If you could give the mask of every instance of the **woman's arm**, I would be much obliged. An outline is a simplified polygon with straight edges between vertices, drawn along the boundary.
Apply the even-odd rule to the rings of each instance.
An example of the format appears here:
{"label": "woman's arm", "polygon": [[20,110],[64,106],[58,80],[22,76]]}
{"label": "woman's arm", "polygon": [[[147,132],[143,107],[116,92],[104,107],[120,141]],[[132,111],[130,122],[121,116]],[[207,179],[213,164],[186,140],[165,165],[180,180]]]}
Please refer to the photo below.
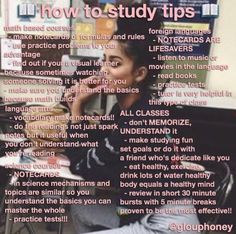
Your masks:
{"label": "woman's arm", "polygon": [[[95,87],[90,87],[84,84],[77,84],[70,89],[70,92],[66,93],[65,97],[69,98],[73,97],[73,101],[69,101],[68,104],[71,110],[71,114],[72,120],[68,127],[68,142],[79,142],[80,146],[73,148],[66,148],[66,154],[71,162],[70,170],[74,173],[82,176],[86,179],[100,180],[103,179],[112,179],[112,174],[116,175],[119,173],[115,172],[113,174],[112,170],[118,170],[119,166],[119,153],[120,145],[122,140],[119,131],[110,131],[110,134],[101,130],[97,129],[90,129],[84,130],[84,126],[88,125],[88,122],[78,120],[80,116],[84,115],[84,107],[88,100],[95,94],[100,92],[106,86],[102,85],[99,85]],[[78,139],[74,137],[74,133],[81,134],[88,133],[89,137],[85,139]],[[84,144],[85,142],[91,143],[92,142],[97,142],[96,147],[89,147]],[[96,77],[91,77],[85,80],[94,79],[99,79]],[[81,125],[80,127],[72,126],[74,125]]]}
{"label": "woman's arm", "polygon": [[[119,170],[120,165],[120,159],[119,161],[120,153],[120,147],[122,143],[122,137],[118,130],[113,131],[106,135],[102,131],[94,130],[90,130],[86,132],[90,135],[86,142],[91,142],[97,139],[98,141],[96,147],[91,147],[81,146],[74,148],[70,148],[66,149],[66,154],[70,160],[71,164],[70,169],[72,173],[80,175],[86,179],[97,180],[115,179],[114,177],[118,174],[116,170]],[[79,139],[69,137],[68,140],[70,142],[74,142],[78,141],[81,143]],[[68,136],[75,131],[70,131],[71,127],[76,124],[71,123],[69,126]],[[85,132],[81,129],[76,130],[77,134],[81,134]],[[84,139],[81,141],[85,143]]]}

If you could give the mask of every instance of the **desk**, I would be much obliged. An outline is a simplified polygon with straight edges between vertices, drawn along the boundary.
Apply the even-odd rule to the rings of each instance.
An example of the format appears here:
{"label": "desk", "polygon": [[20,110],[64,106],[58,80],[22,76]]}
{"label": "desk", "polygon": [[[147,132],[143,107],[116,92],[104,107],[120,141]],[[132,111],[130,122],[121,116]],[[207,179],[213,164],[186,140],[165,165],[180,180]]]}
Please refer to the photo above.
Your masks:
{"label": "desk", "polygon": [[[64,180],[82,180],[82,177],[74,175],[71,173],[68,167],[65,167],[61,166],[61,168],[55,170],[59,173],[59,178],[61,178]],[[35,162],[31,162],[30,165],[31,165],[31,169],[24,169],[26,171],[34,172],[37,173],[41,173],[50,172],[55,169],[35,169],[34,170],[33,165],[48,165],[48,164],[47,160],[45,160],[35,159]],[[20,158],[19,156],[13,157],[9,157],[5,156],[5,157],[0,158],[0,166],[5,167],[8,165],[15,164],[20,164]],[[5,230],[5,234],[10,234],[11,232],[10,217],[10,213],[7,213],[6,220]],[[13,174],[7,186],[7,188],[8,188],[14,184],[14,179],[18,179],[13,177],[15,176]],[[58,234],[62,234],[63,226],[63,225],[61,222],[59,223]],[[16,169],[12,168],[12,170],[23,170],[23,169]],[[0,205],[3,205],[4,203],[5,195],[3,198],[3,204]],[[63,190],[67,189],[64,186]],[[31,232],[34,233],[34,231]]]}

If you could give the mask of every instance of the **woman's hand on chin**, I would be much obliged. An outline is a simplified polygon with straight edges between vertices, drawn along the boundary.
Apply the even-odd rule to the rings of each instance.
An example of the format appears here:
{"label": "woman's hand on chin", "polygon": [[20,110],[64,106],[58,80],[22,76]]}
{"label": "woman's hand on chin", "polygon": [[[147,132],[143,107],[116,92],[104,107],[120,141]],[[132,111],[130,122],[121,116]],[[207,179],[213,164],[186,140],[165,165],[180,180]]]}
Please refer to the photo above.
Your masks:
{"label": "woman's hand on chin", "polygon": [[102,81],[101,77],[95,76],[91,76],[91,77],[84,79],[79,83],[76,84],[69,89],[65,91],[65,97],[67,101],[69,107],[71,111],[72,119],[74,117],[83,115],[84,111],[84,107],[91,97],[95,96],[97,94],[101,93],[106,86],[107,85],[102,84],[101,79]]}

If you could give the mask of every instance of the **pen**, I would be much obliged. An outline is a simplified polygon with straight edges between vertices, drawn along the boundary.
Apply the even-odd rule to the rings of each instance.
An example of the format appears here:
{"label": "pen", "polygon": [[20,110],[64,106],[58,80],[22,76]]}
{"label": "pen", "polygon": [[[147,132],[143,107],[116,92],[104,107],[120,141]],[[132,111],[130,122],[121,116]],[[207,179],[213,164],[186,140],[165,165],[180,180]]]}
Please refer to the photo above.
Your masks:
{"label": "pen", "polygon": [[33,162],[35,162],[37,161],[30,156],[22,155],[24,156],[20,156],[22,157],[29,160]]}

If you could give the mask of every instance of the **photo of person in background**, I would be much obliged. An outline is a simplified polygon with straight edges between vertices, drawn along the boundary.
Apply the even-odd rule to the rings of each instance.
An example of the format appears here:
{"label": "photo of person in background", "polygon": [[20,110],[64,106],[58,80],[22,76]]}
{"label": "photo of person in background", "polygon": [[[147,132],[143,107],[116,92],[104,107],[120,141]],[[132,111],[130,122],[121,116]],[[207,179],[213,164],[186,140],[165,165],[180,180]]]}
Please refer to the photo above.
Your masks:
{"label": "photo of person in background", "polygon": [[[69,125],[68,133],[81,133],[88,132],[90,142],[98,141],[97,147],[88,147],[68,148],[66,153],[71,163],[70,169],[73,173],[81,175],[84,179],[94,181],[104,181],[109,180],[118,193],[106,191],[113,199],[114,203],[107,205],[72,205],[71,210],[76,232],[81,233],[137,234],[156,233],[173,233],[177,231],[170,228],[171,224],[180,224],[199,225],[197,214],[178,213],[177,209],[193,209],[190,198],[176,205],[168,205],[161,201],[174,199],[179,201],[183,199],[180,190],[172,188],[164,188],[164,183],[169,183],[169,181],[178,182],[178,178],[167,179],[162,176],[158,179],[154,178],[154,174],[163,174],[174,173],[169,169],[172,162],[166,153],[163,160],[149,161],[147,155],[154,155],[154,147],[159,149],[158,155],[164,155],[162,148],[167,144],[151,143],[153,137],[161,138],[168,137],[164,130],[157,133],[157,126],[150,126],[148,120],[170,118],[170,112],[167,107],[150,105],[151,94],[148,87],[155,81],[155,75],[158,71],[149,70],[149,64],[160,64],[160,61],[153,60],[153,54],[149,52],[149,46],[156,44],[155,37],[148,34],[149,28],[158,29],[162,27],[161,17],[157,13],[151,22],[144,18],[122,19],[117,19],[117,30],[109,41],[107,49],[105,49],[101,70],[105,77],[95,76],[87,78],[87,80],[96,79],[98,84],[94,86],[83,84],[74,85],[66,94],[65,98],[73,97],[73,101],[68,101],[72,119]],[[74,130],[73,125],[82,124],[82,127],[89,124],[85,121],[79,121],[80,117],[85,115],[84,108],[89,99],[101,91],[110,90],[107,95],[116,94],[117,102],[112,109],[109,115],[114,115],[114,120],[101,121],[100,125],[118,126],[113,129],[102,130],[100,129]],[[135,158],[139,156],[147,159],[141,163],[148,165],[152,164],[159,165],[159,169],[147,170],[137,165],[136,170],[130,170],[130,166],[136,164],[132,159],[126,160],[128,156]],[[140,196],[137,201],[135,196],[129,195],[129,191],[140,191],[140,189],[151,194],[149,199],[159,200],[155,204],[145,205],[143,200],[148,198]],[[134,128],[130,121],[132,120],[144,123],[134,127],[143,131],[141,134],[132,135],[135,139],[141,138],[147,140],[129,142],[130,135],[125,133]],[[130,177],[122,178],[121,174],[135,172],[146,174],[146,178],[142,177]],[[129,187],[120,185],[121,180],[125,183],[132,182],[138,186]],[[135,214],[125,214],[129,209],[145,211]],[[147,188],[140,188],[140,182],[148,183]],[[68,141],[83,141],[83,139],[68,138]],[[173,213],[161,212],[172,208]],[[99,82],[106,78],[109,83]],[[173,190],[171,194],[165,191],[169,189]],[[185,233],[198,233],[191,230]],[[83,90],[91,90],[91,92],[83,92]],[[147,209],[154,211],[147,213]],[[164,197],[162,191],[167,193]]]}

